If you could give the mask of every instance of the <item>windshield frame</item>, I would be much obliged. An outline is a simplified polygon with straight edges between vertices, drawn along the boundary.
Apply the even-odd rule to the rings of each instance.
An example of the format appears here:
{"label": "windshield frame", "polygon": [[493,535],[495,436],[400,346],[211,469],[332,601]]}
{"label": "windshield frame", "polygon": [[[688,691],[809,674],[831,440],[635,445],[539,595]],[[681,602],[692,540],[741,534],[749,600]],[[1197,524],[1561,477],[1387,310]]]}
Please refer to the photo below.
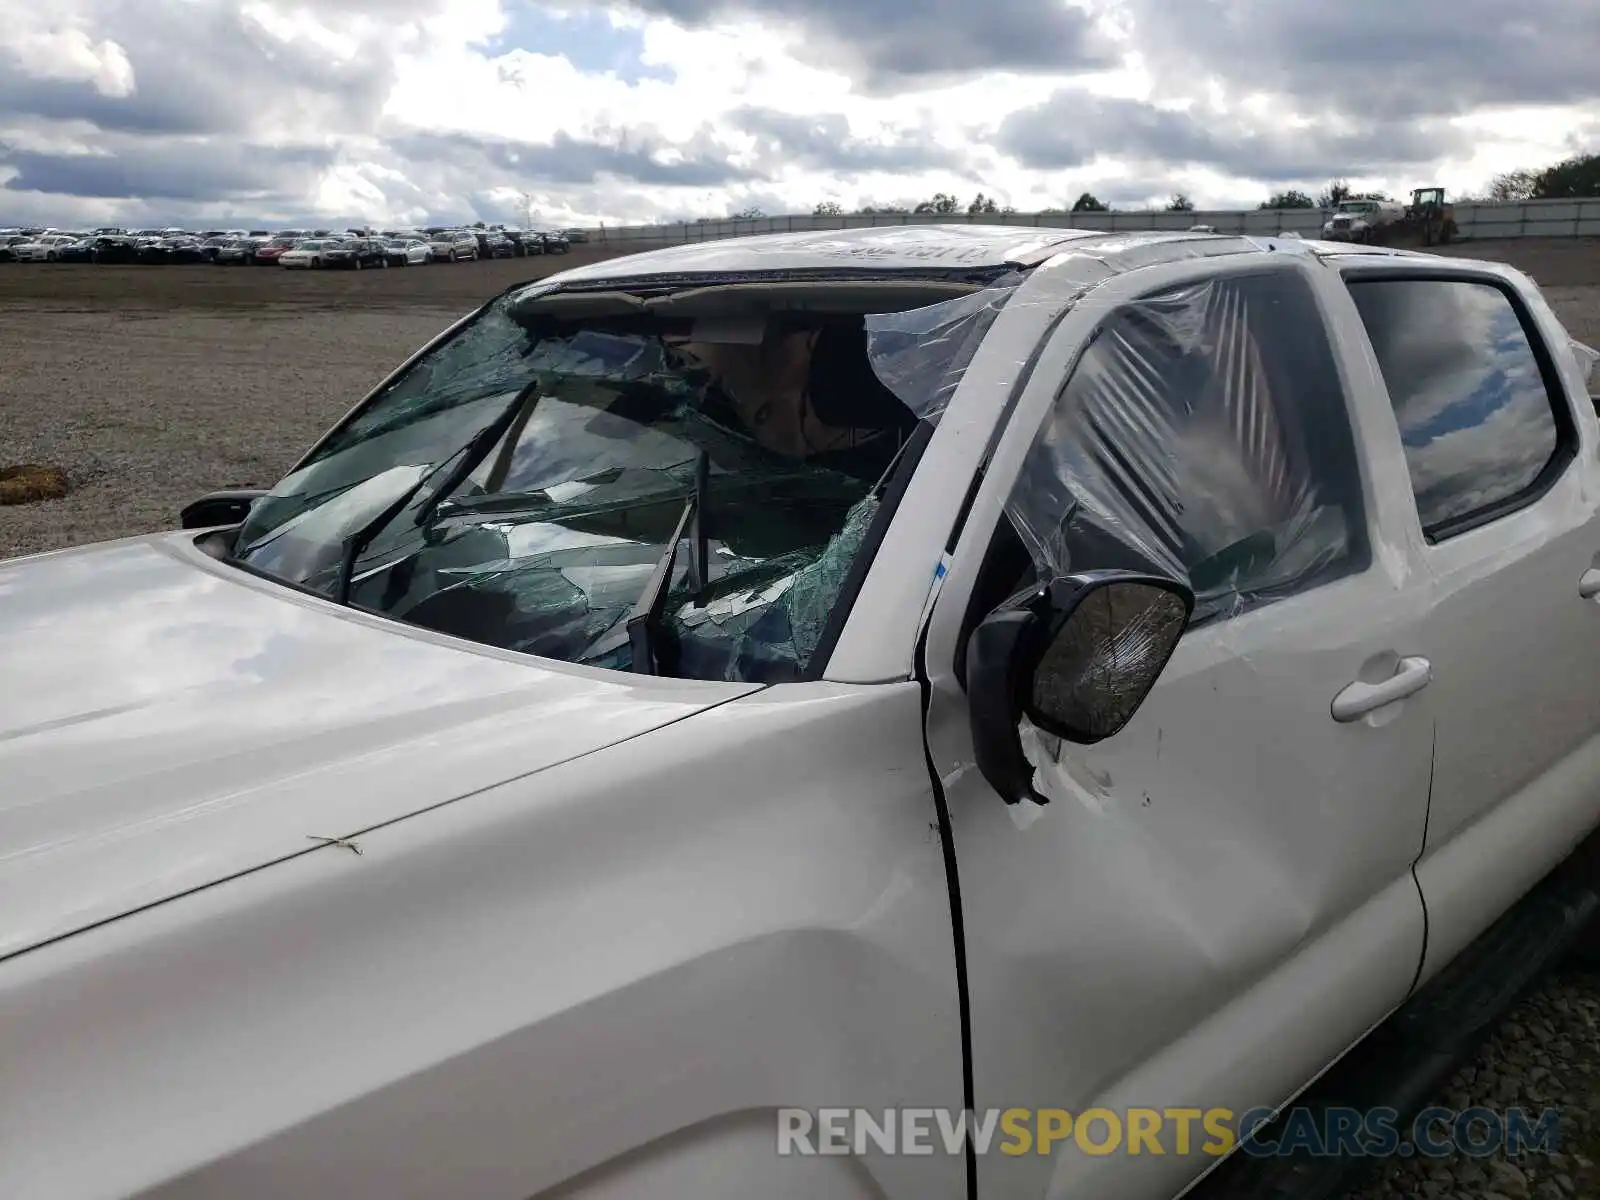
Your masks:
{"label": "windshield frame", "polygon": [[[845,573],[819,633],[816,646],[793,682],[817,682],[826,678],[842,636],[878,558],[878,554],[938,428],[937,419],[919,418],[888,471],[865,495],[876,493],[879,502],[864,531],[862,542]],[[372,407],[421,360],[465,334],[507,296],[536,287],[554,291],[548,278],[521,281],[505,288],[451,324],[412,353],[335,422],[279,478],[287,477],[315,463],[323,448]],[[337,603],[322,590],[285,578],[234,557],[232,542],[219,557],[222,565],[330,604]],[[421,628],[390,613],[354,601],[342,606],[407,630]],[[513,651],[519,657],[538,662],[556,662],[567,668],[595,671],[612,678],[617,669],[548,658],[525,651]],[[443,634],[473,647],[497,650],[493,645]],[[766,281],[755,271],[746,280],[756,288]],[[884,279],[905,278],[905,272],[877,272]],[[766,688],[774,684],[744,679],[741,683]]]}

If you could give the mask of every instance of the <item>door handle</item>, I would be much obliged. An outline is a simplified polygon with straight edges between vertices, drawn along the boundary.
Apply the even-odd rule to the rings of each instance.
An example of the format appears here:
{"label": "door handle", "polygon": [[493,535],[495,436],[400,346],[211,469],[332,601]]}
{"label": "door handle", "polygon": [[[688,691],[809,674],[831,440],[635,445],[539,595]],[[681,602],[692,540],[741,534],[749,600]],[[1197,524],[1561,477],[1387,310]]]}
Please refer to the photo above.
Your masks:
{"label": "door handle", "polygon": [[1600,595],[1600,569],[1590,569],[1581,576],[1579,582],[1579,597],[1585,599],[1592,599]]}
{"label": "door handle", "polygon": [[1331,704],[1331,714],[1334,720],[1343,723],[1353,722],[1381,708],[1415,694],[1430,683],[1432,678],[1431,664],[1427,659],[1419,657],[1400,658],[1393,676],[1374,685],[1358,681],[1350,684],[1338,693]]}

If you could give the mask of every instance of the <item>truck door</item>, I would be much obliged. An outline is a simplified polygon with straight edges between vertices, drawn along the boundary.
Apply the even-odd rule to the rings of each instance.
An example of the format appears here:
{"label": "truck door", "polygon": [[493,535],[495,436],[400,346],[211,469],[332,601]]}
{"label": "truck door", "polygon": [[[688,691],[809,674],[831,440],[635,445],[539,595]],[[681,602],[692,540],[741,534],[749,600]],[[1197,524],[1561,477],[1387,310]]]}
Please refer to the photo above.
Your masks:
{"label": "truck door", "polygon": [[[1281,252],[1136,270],[1091,292],[1045,345],[984,476],[929,620],[923,658],[930,689],[927,735],[952,827],[965,941],[976,1108],[1191,1107],[1245,1109],[1282,1103],[1405,997],[1421,961],[1425,924],[1411,868],[1424,843],[1434,700],[1414,660],[1425,596],[1389,523],[1404,465],[1375,471],[1365,449],[1381,430],[1350,405],[1323,308],[1340,281],[1307,256]],[[1031,739],[1037,784],[1049,802],[1008,807],[975,769],[961,671],[964,633],[1014,587],[1037,576],[1107,566],[1163,570],[1191,579],[1202,595],[1195,619],[1151,696],[1122,733],[1092,748]],[[1071,1139],[1016,1155],[990,1148],[977,1161],[980,1195],[1169,1195],[1210,1164],[1197,1131],[1186,1157],[1169,1125],[1158,1134],[1163,1154],[1088,1153]],[[1104,1123],[1090,1132],[1091,1147],[1109,1136]]]}
{"label": "truck door", "polygon": [[1596,491],[1594,414],[1559,324],[1533,291],[1499,267],[1434,267],[1401,258],[1348,266],[1344,273],[1396,421],[1389,438],[1403,446],[1411,489],[1397,513],[1419,534],[1434,593],[1418,651],[1433,665],[1439,730],[1426,851],[1417,871],[1430,917],[1425,978],[1443,965],[1563,857],[1600,817],[1600,497]]}

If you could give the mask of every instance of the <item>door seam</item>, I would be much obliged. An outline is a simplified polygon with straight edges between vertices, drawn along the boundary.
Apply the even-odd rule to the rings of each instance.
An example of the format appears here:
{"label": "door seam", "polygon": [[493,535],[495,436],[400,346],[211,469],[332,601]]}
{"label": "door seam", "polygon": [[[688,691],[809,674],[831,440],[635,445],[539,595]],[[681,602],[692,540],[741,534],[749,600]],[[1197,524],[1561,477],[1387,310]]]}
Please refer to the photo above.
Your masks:
{"label": "door seam", "polygon": [[[970,999],[964,926],[957,859],[947,796],[933,757],[929,733],[932,689],[926,668],[926,629],[925,625],[917,643],[915,664],[921,699],[924,759],[933,795],[947,884],[958,997],[959,1028],[961,1047],[963,1106],[970,1123],[976,1119],[974,1068],[972,1046]],[[977,1199],[977,1161],[973,1136],[964,1139],[967,1200]]]}
{"label": "door seam", "polygon": [[1430,723],[1430,766],[1427,795],[1424,813],[1424,826],[1421,845],[1410,867],[1410,874],[1420,902],[1423,918],[1423,942],[1415,973],[1407,992],[1408,996],[1416,991],[1427,960],[1430,928],[1427,899],[1416,871],[1427,851],[1437,754],[1437,720]]}

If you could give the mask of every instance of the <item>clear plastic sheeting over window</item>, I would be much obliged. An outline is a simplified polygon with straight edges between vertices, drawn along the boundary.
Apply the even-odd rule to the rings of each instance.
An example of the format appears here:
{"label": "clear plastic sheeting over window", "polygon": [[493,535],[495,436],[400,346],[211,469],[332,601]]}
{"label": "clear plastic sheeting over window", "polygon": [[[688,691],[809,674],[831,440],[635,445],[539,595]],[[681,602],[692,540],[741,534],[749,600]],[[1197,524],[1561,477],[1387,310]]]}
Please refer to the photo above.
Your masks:
{"label": "clear plastic sheeting over window", "polygon": [[[1018,271],[973,294],[910,311],[867,316],[868,356],[877,377],[920,418],[937,423],[962,379],[981,341],[1028,276]],[[1175,233],[1165,237],[1152,237],[1147,233],[1134,237],[1104,236],[1063,245],[1059,254],[1037,270],[1076,281],[1079,287],[1067,297],[1070,304],[1103,282],[1140,267],[1177,260],[1225,257],[1274,248],[1270,243],[1256,239]]]}
{"label": "clear plastic sheeting over window", "polygon": [[869,360],[876,377],[920,418],[934,423],[943,412],[985,335],[1024,278],[1018,273],[976,293],[906,312],[878,314],[865,317]]}
{"label": "clear plastic sheeting over window", "polygon": [[1051,576],[1104,567],[1154,571],[1188,583],[1197,593],[1194,621],[1206,620],[1292,593],[1363,564],[1367,554],[1357,458],[1336,366],[1312,293],[1297,269],[1287,267],[1221,277],[1147,297],[1114,311],[1094,335],[1030,450],[1007,510],[1040,575]]}

